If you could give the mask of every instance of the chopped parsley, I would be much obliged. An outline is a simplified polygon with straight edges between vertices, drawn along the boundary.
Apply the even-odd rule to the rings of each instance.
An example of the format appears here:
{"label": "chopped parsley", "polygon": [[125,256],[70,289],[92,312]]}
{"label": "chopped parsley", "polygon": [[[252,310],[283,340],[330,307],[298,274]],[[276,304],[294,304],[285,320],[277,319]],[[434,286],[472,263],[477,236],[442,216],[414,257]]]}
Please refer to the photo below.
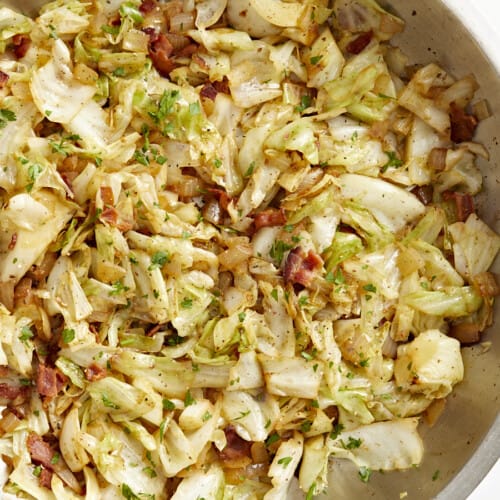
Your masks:
{"label": "chopped parsley", "polygon": [[285,252],[293,248],[293,245],[288,244],[281,240],[275,240],[272,245],[269,254],[271,258],[277,261],[278,265],[280,265],[284,257]]}
{"label": "chopped parsley", "polygon": [[382,167],[381,172],[384,173],[388,168],[393,167],[397,168],[402,166],[403,165],[403,161],[397,157],[396,153],[393,151],[385,151],[386,156],[387,155],[388,159],[387,163]]}
{"label": "chopped parsley", "polygon": [[312,65],[316,65],[322,60],[323,56],[322,55],[318,55],[316,56],[312,56],[310,59],[311,66]]}
{"label": "chopped parsley", "polygon": [[344,429],[344,425],[339,423],[335,423],[333,426],[333,430],[330,432],[330,436],[329,437],[334,440],[337,439],[337,438]]}
{"label": "chopped parsley", "polygon": [[311,106],[311,97],[308,95],[303,95],[302,97],[301,95],[301,100],[300,105],[296,106],[295,110],[301,113]]}
{"label": "chopped parsley", "polygon": [[112,284],[112,289],[109,293],[110,296],[113,296],[118,295],[125,292],[129,290],[129,287],[124,285],[121,281],[117,281]]}
{"label": "chopped parsley", "polygon": [[361,480],[362,481],[366,483],[369,481],[370,477],[372,472],[370,468],[363,466],[361,466],[358,472],[358,474]]}
{"label": "chopped parsley", "polygon": [[312,426],[312,422],[308,420],[306,420],[302,422],[301,427],[300,427],[302,432],[305,433],[309,432]]}
{"label": "chopped parsley", "polygon": [[21,329],[21,333],[18,339],[25,343],[29,340],[30,340],[34,337],[34,333],[33,332],[29,326],[23,326]]}
{"label": "chopped parsley", "polygon": [[269,436],[266,441],[266,446],[270,446],[274,443],[280,440],[280,435],[276,432],[272,433],[274,434],[269,435]]}
{"label": "chopped parsley", "polygon": [[351,449],[356,449],[360,447],[362,443],[362,439],[358,438],[354,438],[351,436],[349,436],[347,444],[343,441],[341,441],[342,446],[346,449],[353,450]]}
{"label": "chopped parsley", "polygon": [[184,400],[184,403],[185,407],[186,407],[190,406],[196,403],[196,401],[193,397],[189,389],[186,393]]}
{"label": "chopped parsley", "polygon": [[105,394],[103,393],[101,397],[103,405],[106,407],[117,410],[121,409],[119,408],[121,407],[109,399],[109,397]]}
{"label": "chopped parsley", "polygon": [[176,406],[175,403],[170,400],[165,398],[165,399],[162,400],[162,403],[163,409],[170,411],[171,411],[175,410]]}
{"label": "chopped parsley", "polygon": [[249,166],[247,170],[244,174],[244,177],[249,177],[253,174],[255,167],[256,166],[255,161],[252,161]]}
{"label": "chopped parsley", "polygon": [[0,129],[6,127],[8,122],[12,122],[16,120],[16,114],[12,111],[8,109],[4,108],[3,108],[1,109],[0,110]]}
{"label": "chopped parsley", "polygon": [[74,340],[75,336],[75,330],[73,329],[64,329],[62,332],[62,338],[63,342],[67,344]]}
{"label": "chopped parsley", "polygon": [[154,253],[152,257],[151,258],[151,264],[148,268],[148,270],[150,270],[158,268],[162,268],[165,264],[169,262],[170,258],[170,254],[168,252],[164,251],[159,251],[155,253]]}
{"label": "chopped parsley", "polygon": [[299,298],[298,303],[301,308],[306,306],[308,303],[308,296],[306,295],[301,295]]}
{"label": "chopped parsley", "polygon": [[292,461],[292,457],[288,456],[284,457],[280,458],[277,463],[283,466],[283,467],[287,467],[291,462]]}
{"label": "chopped parsley", "polygon": [[181,307],[185,309],[191,309],[193,305],[193,299],[188,297],[185,297],[180,304]]}
{"label": "chopped parsley", "polygon": [[42,166],[36,163],[35,164],[31,164],[28,168],[28,178],[29,178],[31,182],[26,186],[26,191],[30,193],[34,185],[34,183],[39,176],[43,170]]}
{"label": "chopped parsley", "polygon": [[141,500],[141,498],[133,492],[133,491],[127,484],[123,483],[121,488],[121,492],[123,496],[126,500]]}

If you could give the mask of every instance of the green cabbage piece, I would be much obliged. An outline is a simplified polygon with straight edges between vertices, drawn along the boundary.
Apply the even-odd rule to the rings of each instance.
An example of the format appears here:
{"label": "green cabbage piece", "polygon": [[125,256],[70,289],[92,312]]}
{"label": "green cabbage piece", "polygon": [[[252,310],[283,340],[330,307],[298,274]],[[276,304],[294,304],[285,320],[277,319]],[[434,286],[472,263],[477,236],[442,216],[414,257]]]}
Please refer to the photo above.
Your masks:
{"label": "green cabbage piece", "polygon": [[396,383],[404,389],[414,393],[421,393],[428,397],[439,398],[447,396],[455,385],[463,379],[464,369],[460,349],[460,344],[457,340],[447,336],[438,330],[429,330],[420,333],[413,341],[398,347],[398,351],[394,366],[394,370]]}
{"label": "green cabbage piece", "polygon": [[471,214],[465,222],[457,222],[449,226],[448,229],[453,239],[454,262],[457,270],[465,277],[470,278],[480,273],[487,271],[493,262],[500,248],[500,237],[482,221],[478,218],[476,214]]}
{"label": "green cabbage piece", "polygon": [[[364,467],[374,470],[383,470],[406,469],[419,464],[423,457],[423,443],[417,432],[418,418],[407,418],[383,422],[378,422],[365,426],[343,431],[333,440],[328,443],[331,455],[338,458],[346,458],[352,461],[359,467]],[[348,443],[354,443],[351,447]]]}

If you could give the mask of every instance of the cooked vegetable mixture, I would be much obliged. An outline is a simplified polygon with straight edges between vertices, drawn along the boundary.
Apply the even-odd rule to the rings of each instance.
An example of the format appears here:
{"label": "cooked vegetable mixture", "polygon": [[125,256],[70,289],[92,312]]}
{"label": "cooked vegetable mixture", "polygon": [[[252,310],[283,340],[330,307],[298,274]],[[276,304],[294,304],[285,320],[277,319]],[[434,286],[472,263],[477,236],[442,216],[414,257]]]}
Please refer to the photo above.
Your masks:
{"label": "cooked vegetable mixture", "polygon": [[35,499],[286,499],[292,488],[300,488],[309,500],[327,488],[329,456],[354,461],[364,482],[373,471],[403,469],[419,465],[424,451],[417,429],[422,414],[434,414],[464,375],[460,345],[478,342],[491,321],[497,286],[489,269],[500,247],[500,238],[476,214],[473,197],[481,190],[482,178],[475,157],[488,157],[485,147],[471,141],[485,105],[473,99],[478,86],[472,75],[456,79],[437,64],[417,67],[390,40],[405,24],[371,0],[186,0],[182,1],[58,0],[45,5],[35,20],[7,8],[0,8],[0,319],[0,452],[6,463],[8,479],[2,492]]}

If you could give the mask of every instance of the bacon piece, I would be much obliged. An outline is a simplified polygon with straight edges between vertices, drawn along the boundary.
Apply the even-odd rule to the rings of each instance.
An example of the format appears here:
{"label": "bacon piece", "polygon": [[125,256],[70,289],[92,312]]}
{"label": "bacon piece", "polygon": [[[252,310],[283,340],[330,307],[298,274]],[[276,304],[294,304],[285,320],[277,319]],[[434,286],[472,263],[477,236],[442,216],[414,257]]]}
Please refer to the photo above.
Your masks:
{"label": "bacon piece", "polygon": [[20,396],[25,397],[28,395],[30,388],[27,386],[17,386],[6,383],[0,383],[0,399],[5,399],[10,401],[14,400]]}
{"label": "bacon piece", "polygon": [[330,420],[335,421],[337,421],[339,416],[339,411],[337,406],[333,405],[324,409],[324,412]]}
{"label": "bacon piece", "polygon": [[2,71],[0,71],[0,88],[4,88],[4,87],[7,82],[10,76]]}
{"label": "bacon piece", "polygon": [[100,215],[100,219],[110,224],[111,226],[116,227],[121,231],[124,232],[131,230],[134,224],[129,221],[124,220],[119,217],[119,213],[117,211],[114,207],[106,207]]}
{"label": "bacon piece", "polygon": [[230,462],[247,458],[249,459],[251,455],[251,449],[252,443],[244,440],[237,434],[233,426],[230,425],[223,430],[226,436],[227,443],[224,449],[219,452],[219,456],[223,462]]}
{"label": "bacon piece", "polygon": [[39,484],[43,487],[50,489],[51,489],[51,482],[53,473],[49,469],[43,468],[40,473],[39,480]]}
{"label": "bacon piece", "polygon": [[27,35],[21,34],[15,34],[12,40],[14,47],[14,53],[17,59],[23,58],[26,54],[31,44],[31,39]]}
{"label": "bacon piece", "polygon": [[46,468],[52,471],[54,470],[54,465],[51,463],[54,456],[55,452],[45,440],[37,434],[31,431],[27,439],[27,447],[31,457],[31,459],[42,464]]}
{"label": "bacon piece", "polygon": [[225,76],[221,81],[216,81],[212,83],[212,84],[217,91],[221,93],[230,94],[229,84],[228,80]]}
{"label": "bacon piece", "polygon": [[209,82],[204,85],[200,91],[200,96],[205,97],[214,101],[218,93],[218,92],[213,85]]}
{"label": "bacon piece", "polygon": [[163,325],[161,324],[157,324],[151,328],[146,332],[146,336],[148,337],[152,337],[161,329]]}
{"label": "bacon piece", "polygon": [[64,375],[60,374],[57,369],[49,367],[41,363],[39,363],[36,382],[37,391],[40,395],[52,398],[57,395],[64,385],[66,379],[65,379]]}
{"label": "bacon piece", "polygon": [[475,212],[474,199],[470,194],[464,193],[460,193],[452,191],[444,191],[442,194],[445,201],[453,200],[455,202],[456,210],[457,217],[458,221],[462,222],[466,221],[469,215]]}
{"label": "bacon piece", "polygon": [[20,305],[27,305],[31,304],[35,302],[37,297],[32,293],[33,289],[33,283],[30,277],[24,276],[19,282],[16,286],[14,290],[14,300],[16,307]]}
{"label": "bacon piece", "polygon": [[171,58],[173,51],[173,46],[164,34],[160,33],[152,37],[150,34],[149,53],[154,66],[162,76],[167,77],[176,66],[175,62]]}
{"label": "bacon piece", "polygon": [[373,36],[373,33],[370,29],[370,31],[362,33],[349,43],[346,47],[347,52],[351,54],[356,55],[363,51],[370,42]]}
{"label": "bacon piece", "polygon": [[[208,70],[209,68],[209,67],[205,60],[197,54],[196,53],[192,55],[192,60],[197,64],[203,69]],[[210,83],[209,81],[209,85],[211,85]]]}
{"label": "bacon piece", "polygon": [[90,381],[94,381],[99,380],[107,376],[107,372],[106,368],[104,368],[94,363],[90,364],[85,370],[85,378]]}
{"label": "bacon piece", "polygon": [[17,241],[17,237],[18,237],[17,233],[13,233],[11,237],[11,239],[8,246],[8,250],[12,250],[15,248]]}
{"label": "bacon piece", "polygon": [[481,330],[480,326],[476,323],[467,323],[458,323],[451,326],[450,330],[448,335],[458,340],[461,345],[470,345],[479,342],[481,339]]}
{"label": "bacon piece", "polygon": [[[175,56],[182,57],[192,57],[199,48],[198,44],[194,43],[190,43],[178,51],[175,51]],[[206,67],[206,62],[205,65]]]}
{"label": "bacon piece", "polygon": [[475,274],[472,278],[472,283],[477,289],[482,297],[487,298],[491,298],[500,295],[500,288],[496,281],[495,275],[490,272],[480,272],[482,273]]}
{"label": "bacon piece", "polygon": [[154,0],[143,0],[139,7],[139,11],[143,14],[147,14],[153,11],[157,6],[157,2]]}
{"label": "bacon piece", "polygon": [[114,197],[112,188],[108,186],[103,186],[100,188],[100,192],[101,198],[102,200],[105,205],[113,205],[114,203]]}
{"label": "bacon piece", "polygon": [[54,252],[46,252],[40,265],[34,265],[30,270],[28,275],[37,281],[41,281],[47,277],[52,269],[57,259],[57,254]]}
{"label": "bacon piece", "polygon": [[451,140],[456,143],[471,141],[474,135],[478,122],[477,118],[472,114],[467,114],[465,110],[453,103],[452,103],[450,107],[451,135]]}
{"label": "bacon piece", "polygon": [[414,188],[411,192],[425,205],[429,205],[432,201],[433,197],[433,189],[432,185],[426,185],[422,186],[418,186]]}
{"label": "bacon piece", "polygon": [[260,212],[255,215],[254,220],[255,229],[257,230],[264,227],[280,226],[286,224],[286,218],[284,209],[278,209],[270,208]]}
{"label": "bacon piece", "polygon": [[323,264],[322,258],[311,250],[306,255],[301,247],[296,247],[289,253],[285,262],[284,271],[284,277],[285,283],[299,284],[307,287],[311,285],[315,274],[315,271],[320,269]]}
{"label": "bacon piece", "polygon": [[221,189],[217,188],[208,188],[207,191],[212,194],[216,197],[222,209],[227,211],[229,204],[232,200],[231,196],[227,194],[227,192]]}
{"label": "bacon piece", "polygon": [[73,191],[73,189],[72,184],[74,180],[79,175],[78,172],[74,171],[60,171],[60,173],[61,177],[70,190]]}

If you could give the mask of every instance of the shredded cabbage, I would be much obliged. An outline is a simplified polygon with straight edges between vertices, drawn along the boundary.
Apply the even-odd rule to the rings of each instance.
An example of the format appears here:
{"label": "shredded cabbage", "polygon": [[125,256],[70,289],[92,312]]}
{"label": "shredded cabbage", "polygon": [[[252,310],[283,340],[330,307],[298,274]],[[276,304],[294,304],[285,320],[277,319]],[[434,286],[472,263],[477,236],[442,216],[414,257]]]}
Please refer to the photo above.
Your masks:
{"label": "shredded cabbage", "polygon": [[456,137],[456,119],[475,125],[467,107],[479,86],[471,74],[455,80],[436,64],[426,65],[408,77],[398,70],[390,40],[405,24],[371,0],[240,0],[104,1],[56,0],[45,5],[35,20],[4,7],[0,8],[1,97],[0,114],[0,357],[1,449],[9,476],[1,494],[44,499],[146,499],[285,500],[300,491],[309,500],[328,488],[329,469],[341,460],[353,461],[366,481],[371,470],[402,470],[420,465],[425,451],[417,430],[421,414],[437,399],[446,398],[465,375],[459,343],[452,332],[463,322],[482,333],[491,323],[491,310],[498,288],[490,268],[500,249],[500,238],[476,213],[472,197],[481,191],[482,177],[475,156],[488,154],[469,137]]}

